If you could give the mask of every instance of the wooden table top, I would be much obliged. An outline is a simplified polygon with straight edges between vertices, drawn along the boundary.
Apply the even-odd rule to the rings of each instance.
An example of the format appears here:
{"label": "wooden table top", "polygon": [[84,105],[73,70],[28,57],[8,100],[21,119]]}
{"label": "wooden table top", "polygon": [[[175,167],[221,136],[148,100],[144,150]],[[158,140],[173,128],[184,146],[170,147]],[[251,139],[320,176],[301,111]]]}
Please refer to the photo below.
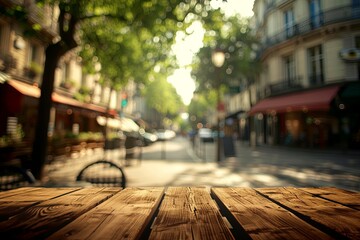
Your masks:
{"label": "wooden table top", "polygon": [[0,228],[1,236],[6,236],[10,239],[151,239],[159,240],[198,239],[353,239],[360,239],[360,193],[333,188],[241,188],[233,187],[225,188],[181,187],[127,188],[123,190],[116,188],[22,188],[0,193]]}

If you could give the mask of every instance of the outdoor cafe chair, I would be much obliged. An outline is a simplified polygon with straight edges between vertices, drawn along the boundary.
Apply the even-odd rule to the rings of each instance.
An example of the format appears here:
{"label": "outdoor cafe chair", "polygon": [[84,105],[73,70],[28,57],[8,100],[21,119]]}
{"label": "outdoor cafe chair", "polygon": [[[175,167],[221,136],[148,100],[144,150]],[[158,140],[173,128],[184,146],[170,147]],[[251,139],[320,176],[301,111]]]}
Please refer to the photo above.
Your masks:
{"label": "outdoor cafe chair", "polygon": [[4,191],[13,189],[21,187],[31,186],[31,185],[35,184],[36,181],[34,176],[33,175],[29,170],[21,168],[21,167],[9,165],[5,165],[0,167],[0,191]]}
{"label": "outdoor cafe chair", "polygon": [[81,170],[77,176],[76,180],[90,183],[94,186],[108,187],[113,186],[118,186],[124,188],[126,187],[126,178],[123,169],[119,166],[112,162],[104,160],[100,160],[89,164]]}

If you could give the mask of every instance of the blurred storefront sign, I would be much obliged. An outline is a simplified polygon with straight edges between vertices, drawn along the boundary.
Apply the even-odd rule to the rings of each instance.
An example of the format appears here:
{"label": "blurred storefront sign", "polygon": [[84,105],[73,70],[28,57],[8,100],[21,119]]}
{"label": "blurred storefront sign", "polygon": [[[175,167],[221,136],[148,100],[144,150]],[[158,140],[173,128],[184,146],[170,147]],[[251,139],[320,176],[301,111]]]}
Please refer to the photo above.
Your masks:
{"label": "blurred storefront sign", "polygon": [[360,60],[360,49],[356,48],[348,48],[340,51],[340,56],[344,61],[351,62],[359,62]]}

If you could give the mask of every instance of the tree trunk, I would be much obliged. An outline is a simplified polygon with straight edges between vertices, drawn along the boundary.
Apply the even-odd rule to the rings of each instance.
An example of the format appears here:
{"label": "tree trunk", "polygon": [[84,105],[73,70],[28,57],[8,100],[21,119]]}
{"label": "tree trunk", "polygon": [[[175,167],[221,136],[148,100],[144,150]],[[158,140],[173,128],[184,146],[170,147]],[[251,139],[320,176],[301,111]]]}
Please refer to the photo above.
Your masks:
{"label": "tree trunk", "polygon": [[35,132],[35,136],[33,144],[32,159],[32,171],[36,179],[41,180],[43,176],[43,170],[47,155],[48,139],[48,126],[50,118],[50,112],[52,104],[52,94],[54,86],[55,72],[58,62],[60,58],[64,53],[64,51],[61,47],[59,43],[48,46],[46,50],[46,54],[44,70],[42,82],[41,87],[41,94],[38,105],[38,112],[36,125]]}

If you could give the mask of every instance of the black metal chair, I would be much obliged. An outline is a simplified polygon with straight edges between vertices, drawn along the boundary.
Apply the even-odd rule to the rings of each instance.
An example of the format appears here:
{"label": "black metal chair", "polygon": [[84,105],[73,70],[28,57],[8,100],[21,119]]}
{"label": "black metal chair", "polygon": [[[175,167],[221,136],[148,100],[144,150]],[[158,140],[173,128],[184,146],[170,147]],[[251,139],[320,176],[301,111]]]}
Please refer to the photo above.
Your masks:
{"label": "black metal chair", "polygon": [[125,189],[126,185],[126,178],[123,169],[119,166],[112,162],[104,160],[99,160],[88,165],[83,168],[79,173],[76,179],[78,181],[83,181],[88,182],[95,186],[100,186],[104,187],[109,186],[119,186]]}
{"label": "black metal chair", "polygon": [[36,181],[32,173],[28,170],[20,167],[10,165],[0,166],[0,191],[4,191],[14,189],[16,188],[29,186],[33,185]]}

